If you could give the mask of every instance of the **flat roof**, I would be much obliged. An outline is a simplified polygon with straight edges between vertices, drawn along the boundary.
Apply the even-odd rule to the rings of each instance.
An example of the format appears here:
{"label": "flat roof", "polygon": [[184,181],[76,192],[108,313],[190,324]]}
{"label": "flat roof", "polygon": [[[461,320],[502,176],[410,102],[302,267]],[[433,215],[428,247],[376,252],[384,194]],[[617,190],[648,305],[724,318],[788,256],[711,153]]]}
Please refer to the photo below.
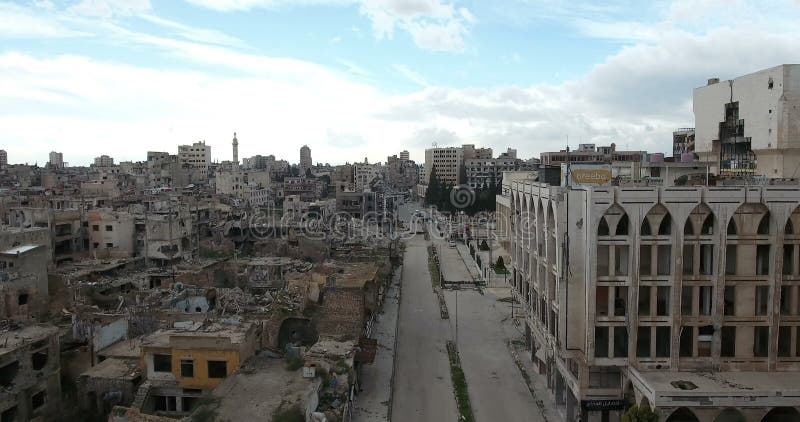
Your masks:
{"label": "flat roof", "polygon": [[671,406],[675,403],[689,401],[710,406],[731,406],[744,405],[742,400],[746,400],[754,405],[759,405],[754,401],[759,398],[768,399],[777,406],[779,401],[784,401],[793,406],[800,401],[800,372],[792,371],[769,372],[743,371],[706,372],[670,371],[639,372],[630,367],[630,372],[633,378],[641,382],[655,406]]}
{"label": "flat roof", "polygon": [[42,247],[42,245],[22,245],[13,248],[2,251],[0,251],[0,254],[8,255],[12,255],[23,254],[33,250],[37,248]]}
{"label": "flat roof", "polygon": [[112,358],[108,358],[82,373],[81,376],[86,376],[92,378],[115,379],[131,380],[137,376],[141,375],[141,371],[139,368],[137,363],[127,360]]}
{"label": "flat roof", "polygon": [[23,345],[37,341],[48,337],[52,335],[57,335],[59,331],[58,327],[47,324],[34,324],[19,329],[7,331],[0,333],[0,355],[12,351]]}

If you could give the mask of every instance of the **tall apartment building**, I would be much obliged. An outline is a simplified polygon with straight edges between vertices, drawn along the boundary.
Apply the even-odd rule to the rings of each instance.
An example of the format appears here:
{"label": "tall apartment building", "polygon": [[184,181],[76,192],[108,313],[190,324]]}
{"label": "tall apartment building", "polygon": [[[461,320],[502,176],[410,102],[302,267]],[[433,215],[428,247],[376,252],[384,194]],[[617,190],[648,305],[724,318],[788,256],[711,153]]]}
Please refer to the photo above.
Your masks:
{"label": "tall apartment building", "polygon": [[432,169],[436,169],[436,174],[439,181],[449,185],[457,185],[461,183],[461,173],[464,160],[463,153],[464,150],[460,147],[438,147],[425,150],[425,178],[420,180],[428,185]]}
{"label": "tall apartment building", "polygon": [[49,159],[48,164],[52,167],[57,168],[61,168],[65,167],[65,164],[63,160],[63,154],[60,152],[51,151],[49,154]]}
{"label": "tall apartment building", "polygon": [[366,163],[355,163],[353,166],[355,187],[356,187],[357,192],[369,187],[371,182],[376,178],[379,177],[384,170],[380,163],[372,164],[364,162]]}
{"label": "tall apartment building", "polygon": [[399,156],[400,160],[404,161],[408,161],[410,158],[410,156],[409,151],[405,150],[404,150],[400,152]]}
{"label": "tall apartment building", "polygon": [[520,159],[502,156],[499,158],[477,159],[465,159],[464,163],[466,178],[466,184],[475,189],[485,189],[494,186],[498,188],[502,185],[503,172],[514,171],[525,171],[534,170],[538,167]]}
{"label": "tall apartment building", "polygon": [[491,148],[475,148],[474,144],[463,144],[461,148],[462,150],[463,157],[465,160],[470,159],[491,159],[493,156],[493,152]]}
{"label": "tall apartment building", "polygon": [[717,163],[720,174],[747,175],[759,175],[771,178],[791,178],[799,176],[798,165],[800,158],[800,65],[785,64],[721,82],[716,78],[708,79],[708,85],[694,89],[693,104],[696,124],[696,143],[695,150],[702,160]]}
{"label": "tall apartment building", "polygon": [[107,155],[102,155],[94,158],[94,166],[101,167],[109,167],[114,165],[114,159],[111,157]]}
{"label": "tall apartment building", "polygon": [[211,162],[211,147],[205,143],[205,140],[188,145],[180,145],[178,148],[178,157],[179,163],[183,166],[188,166],[192,168],[207,170],[208,166]]}
{"label": "tall apartment building", "polygon": [[4,150],[0,150],[0,167],[4,167],[8,165],[8,159],[7,152]]}
{"label": "tall apartment building", "polygon": [[306,173],[313,165],[310,148],[306,145],[303,145],[300,150],[300,156],[299,167],[301,175],[303,177]]}
{"label": "tall apartment building", "polygon": [[509,228],[513,271],[509,281],[525,315],[525,331],[533,362],[537,365],[564,419],[570,421],[619,421],[626,406],[648,404],[665,422],[792,421],[800,420],[800,189],[797,185],[664,187],[660,186],[583,186],[559,187],[508,176],[503,187],[503,200],[498,200],[498,223]]}

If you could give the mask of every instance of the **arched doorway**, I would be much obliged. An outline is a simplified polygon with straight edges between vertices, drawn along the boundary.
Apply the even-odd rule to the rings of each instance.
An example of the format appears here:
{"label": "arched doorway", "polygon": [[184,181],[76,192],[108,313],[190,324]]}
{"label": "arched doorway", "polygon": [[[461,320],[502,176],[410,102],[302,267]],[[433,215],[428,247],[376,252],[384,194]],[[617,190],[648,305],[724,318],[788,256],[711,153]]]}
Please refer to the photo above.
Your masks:
{"label": "arched doorway", "polygon": [[714,420],[714,422],[747,422],[745,417],[737,409],[729,408],[722,411]]}
{"label": "arched doorway", "polygon": [[666,420],[666,422],[699,422],[699,420],[691,410],[682,407],[674,411]]}
{"label": "arched doorway", "polygon": [[800,413],[795,408],[789,407],[776,407],[766,414],[761,420],[761,422],[800,422]]}

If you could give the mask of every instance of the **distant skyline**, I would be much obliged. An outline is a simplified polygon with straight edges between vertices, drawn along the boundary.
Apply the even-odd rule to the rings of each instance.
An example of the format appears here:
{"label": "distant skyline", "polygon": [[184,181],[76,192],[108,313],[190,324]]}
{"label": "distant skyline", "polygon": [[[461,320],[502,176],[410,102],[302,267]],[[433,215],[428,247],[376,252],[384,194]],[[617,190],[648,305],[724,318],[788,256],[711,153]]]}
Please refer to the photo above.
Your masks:
{"label": "distant skyline", "polygon": [[424,0],[21,0],[0,3],[0,149],[7,150],[10,163],[46,163],[50,151],[60,151],[71,165],[89,165],[95,156],[106,154],[118,161],[144,161],[148,150],[177,153],[178,145],[206,140],[216,161],[230,160],[232,133],[237,132],[240,159],[259,154],[297,162],[301,145],[308,144],[315,162],[380,161],[407,148],[415,161],[424,161],[424,149],[434,142],[441,146],[469,143],[492,148],[498,153],[515,147],[522,159],[583,142],[602,144],[615,142],[619,148],[669,152],[673,129],[693,126],[692,91],[711,77],[730,78],[780,64],[800,62],[799,1],[689,0],[643,2],[614,0],[602,2],[547,0],[464,1]]}

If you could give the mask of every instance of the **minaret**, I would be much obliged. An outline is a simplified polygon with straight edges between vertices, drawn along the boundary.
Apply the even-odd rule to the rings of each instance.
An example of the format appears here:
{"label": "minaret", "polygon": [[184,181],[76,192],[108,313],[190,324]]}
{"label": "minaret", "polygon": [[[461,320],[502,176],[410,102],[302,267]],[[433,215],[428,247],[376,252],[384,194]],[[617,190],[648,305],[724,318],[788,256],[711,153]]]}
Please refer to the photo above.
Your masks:
{"label": "minaret", "polygon": [[233,161],[234,165],[238,165],[238,142],[235,131],[232,143],[233,151]]}

